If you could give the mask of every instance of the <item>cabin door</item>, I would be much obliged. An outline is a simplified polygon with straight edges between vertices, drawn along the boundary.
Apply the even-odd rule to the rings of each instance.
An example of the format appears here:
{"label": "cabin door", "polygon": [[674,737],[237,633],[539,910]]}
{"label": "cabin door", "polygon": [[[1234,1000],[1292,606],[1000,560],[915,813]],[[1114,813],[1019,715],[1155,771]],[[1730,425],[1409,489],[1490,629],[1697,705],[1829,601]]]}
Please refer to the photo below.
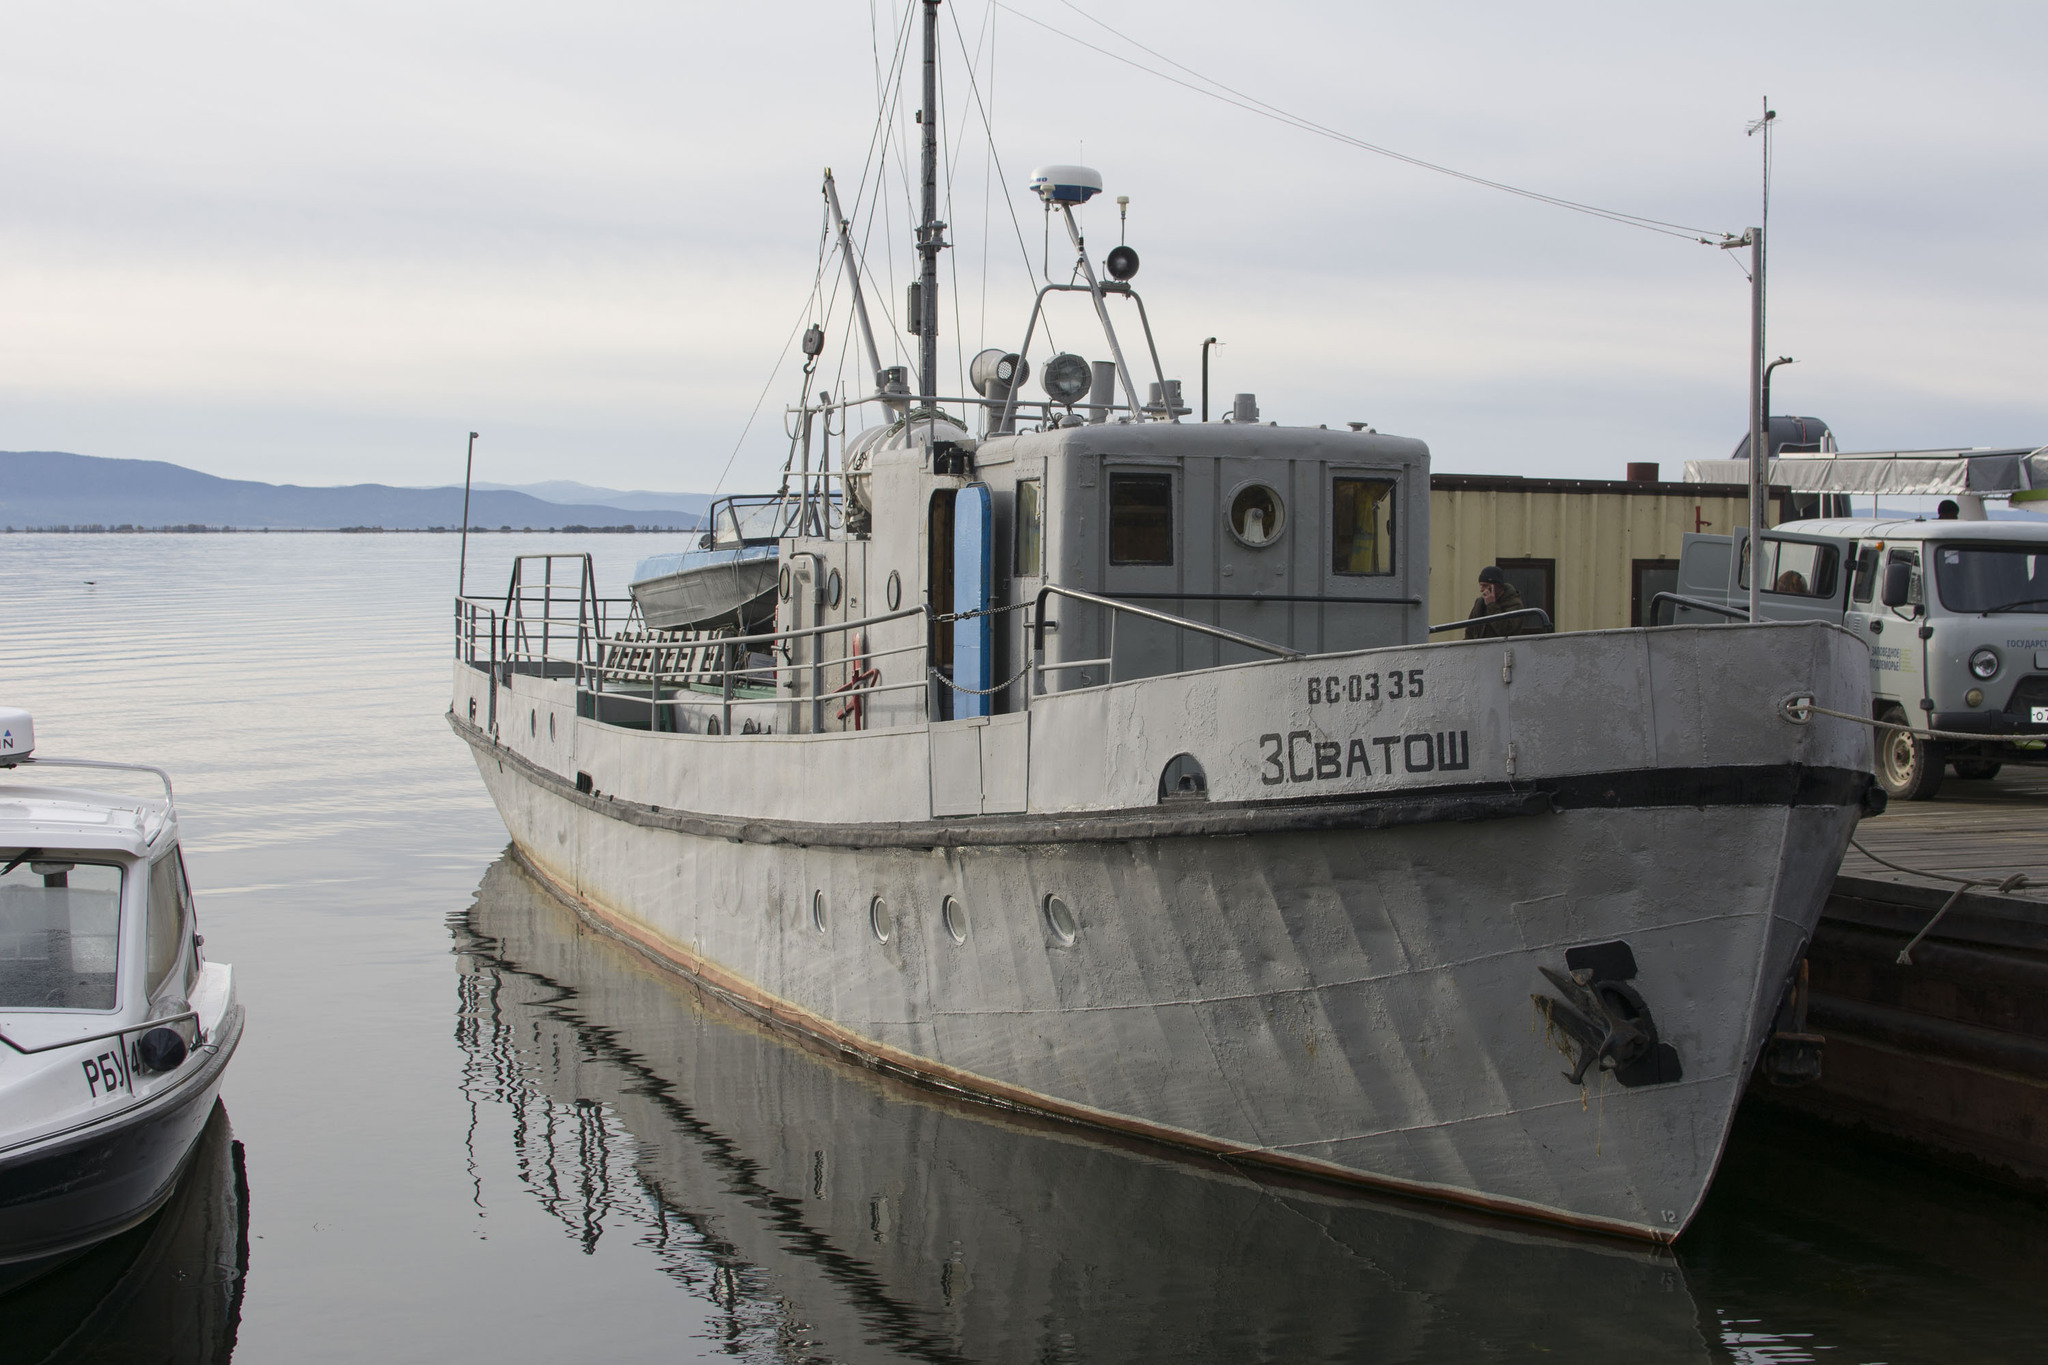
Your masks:
{"label": "cabin door", "polygon": [[[954,611],[954,534],[955,490],[941,489],[933,491],[928,508],[926,598],[931,614],[928,618],[928,657],[931,666],[947,677],[951,677],[954,625],[947,617]],[[955,713],[951,708],[952,690],[941,681],[933,683],[930,720],[947,720]]]}
{"label": "cabin door", "polygon": [[[983,612],[992,604],[993,526],[991,498],[988,485],[977,483],[959,489],[954,499],[952,599],[954,613]],[[981,615],[952,623],[952,675],[954,682],[950,716],[960,718],[990,715],[992,697],[983,694],[993,686],[992,671],[993,638],[992,617]]]}
{"label": "cabin door", "polygon": [[[1133,605],[1171,613],[1179,606],[1173,596],[1180,588],[1180,480],[1177,466],[1141,465],[1120,467],[1105,464],[1103,484],[1106,563],[1101,568],[1105,595],[1130,600]],[[1113,658],[1111,681],[1176,672],[1181,665],[1181,633],[1174,627],[1125,614],[1111,623],[1105,611],[1105,629],[1111,633],[1102,652]]]}

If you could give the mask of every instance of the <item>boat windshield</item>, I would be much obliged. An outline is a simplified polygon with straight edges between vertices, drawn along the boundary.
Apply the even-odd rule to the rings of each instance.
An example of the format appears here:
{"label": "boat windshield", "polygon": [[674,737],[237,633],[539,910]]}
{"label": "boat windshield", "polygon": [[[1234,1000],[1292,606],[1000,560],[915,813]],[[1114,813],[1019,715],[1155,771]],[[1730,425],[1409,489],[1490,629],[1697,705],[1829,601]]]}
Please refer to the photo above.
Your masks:
{"label": "boat windshield", "polygon": [[727,498],[715,505],[712,512],[713,546],[719,550],[777,542],[788,533],[797,516],[800,504],[793,497]]}
{"label": "boat windshield", "polygon": [[1932,547],[1941,604],[1949,611],[1963,613],[2017,612],[2048,613],[2048,546],[1945,544]]}
{"label": "boat windshield", "polygon": [[64,855],[17,849],[0,851],[0,903],[0,1010],[113,1010],[116,1006],[116,966],[120,900],[124,873],[119,865],[68,860]]}

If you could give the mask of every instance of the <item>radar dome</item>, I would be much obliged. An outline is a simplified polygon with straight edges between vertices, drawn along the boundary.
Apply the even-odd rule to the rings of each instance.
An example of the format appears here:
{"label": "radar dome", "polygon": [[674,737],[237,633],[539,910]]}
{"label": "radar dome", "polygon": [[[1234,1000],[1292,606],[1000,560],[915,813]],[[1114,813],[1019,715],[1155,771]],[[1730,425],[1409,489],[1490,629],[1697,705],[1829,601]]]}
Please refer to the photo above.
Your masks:
{"label": "radar dome", "polygon": [[1073,165],[1048,165],[1037,168],[1032,175],[1030,186],[1046,203],[1080,204],[1086,202],[1104,188],[1100,173],[1089,167]]}

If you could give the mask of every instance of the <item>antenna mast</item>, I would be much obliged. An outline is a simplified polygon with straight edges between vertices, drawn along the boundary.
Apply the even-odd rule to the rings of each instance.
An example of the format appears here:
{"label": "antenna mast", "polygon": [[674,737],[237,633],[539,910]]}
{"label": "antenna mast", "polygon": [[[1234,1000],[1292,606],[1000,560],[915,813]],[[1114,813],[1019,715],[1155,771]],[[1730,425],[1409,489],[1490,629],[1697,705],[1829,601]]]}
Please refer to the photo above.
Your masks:
{"label": "antenna mast", "polygon": [[917,249],[921,257],[918,317],[915,322],[920,344],[918,401],[925,406],[936,405],[938,356],[938,284],[937,255],[944,247],[943,234],[946,224],[938,220],[937,122],[937,11],[941,0],[922,0],[924,11],[923,38],[923,106],[919,115],[922,132],[921,174],[922,190],[922,221],[917,232]]}

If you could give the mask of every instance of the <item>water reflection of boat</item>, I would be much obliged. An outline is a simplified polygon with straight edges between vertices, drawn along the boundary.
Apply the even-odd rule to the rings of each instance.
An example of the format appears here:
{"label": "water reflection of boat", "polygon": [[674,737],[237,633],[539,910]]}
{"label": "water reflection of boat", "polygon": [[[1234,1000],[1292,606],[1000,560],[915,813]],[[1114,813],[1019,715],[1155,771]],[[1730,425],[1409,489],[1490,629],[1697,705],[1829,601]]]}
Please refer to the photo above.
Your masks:
{"label": "water reflection of boat", "polygon": [[569,911],[507,856],[487,873],[472,912],[453,921],[461,956],[458,1027],[472,1097],[511,1107],[522,1180],[579,1243],[636,1242],[661,1258],[673,1279],[722,1310],[736,1349],[773,1344],[792,1357],[851,1359],[1469,1359],[1524,1351],[1533,1336],[1560,1353],[1580,1348],[1599,1358],[1705,1359],[1694,1303],[1669,1255],[1556,1237],[1432,1208],[1257,1184],[1229,1166],[1089,1137],[1064,1126],[963,1103],[813,1055],[731,1013]]}
{"label": "water reflection of boat", "polygon": [[224,1107],[216,1104],[193,1150],[191,1161],[171,1198],[155,1216],[7,1297],[0,1311],[6,1325],[0,1357],[10,1362],[163,1362],[168,1365],[227,1362],[236,1344],[249,1257],[248,1190],[240,1143],[236,1142]]}

